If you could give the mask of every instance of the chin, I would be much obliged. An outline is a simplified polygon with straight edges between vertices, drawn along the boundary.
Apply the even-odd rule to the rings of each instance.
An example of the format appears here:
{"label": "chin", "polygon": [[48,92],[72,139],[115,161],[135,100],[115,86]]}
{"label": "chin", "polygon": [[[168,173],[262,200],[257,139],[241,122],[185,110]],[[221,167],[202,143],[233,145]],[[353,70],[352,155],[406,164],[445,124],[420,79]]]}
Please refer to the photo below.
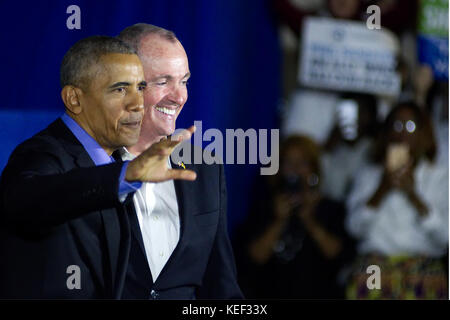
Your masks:
{"label": "chin", "polygon": [[167,136],[172,135],[175,131],[175,126],[169,128],[168,127],[162,128],[161,127],[162,136]]}
{"label": "chin", "polygon": [[126,147],[132,146],[136,144],[138,142],[139,138],[139,136],[135,136],[131,137],[128,137],[122,141],[122,145]]}

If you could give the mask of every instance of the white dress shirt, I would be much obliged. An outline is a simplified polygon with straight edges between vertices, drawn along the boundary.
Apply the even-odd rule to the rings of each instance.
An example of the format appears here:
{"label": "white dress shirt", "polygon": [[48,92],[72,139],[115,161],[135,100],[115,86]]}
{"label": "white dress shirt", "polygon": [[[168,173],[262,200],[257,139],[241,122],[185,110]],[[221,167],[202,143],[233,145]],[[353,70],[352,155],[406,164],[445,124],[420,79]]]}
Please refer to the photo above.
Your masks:
{"label": "white dress shirt", "polygon": [[382,177],[383,170],[381,166],[368,165],[361,169],[357,175],[353,190],[350,195],[347,202],[348,212],[346,223],[348,231],[354,236],[360,240],[358,249],[359,253],[377,253],[387,255],[421,255],[433,257],[438,257],[446,253],[448,241],[448,218],[449,214],[448,199],[449,192],[448,179],[448,168],[438,163],[434,164],[422,160],[415,169],[414,174],[416,191],[429,209],[428,216],[420,217],[417,211],[407,198],[404,193],[396,190],[391,191],[386,195],[377,208],[372,208],[366,205],[368,200],[376,190]]}
{"label": "white dress shirt", "polygon": [[[148,263],[154,282],[156,280],[178,243],[180,235],[180,223],[177,199],[173,179],[168,181],[157,183],[143,183],[140,189],[136,191],[133,198],[146,253]],[[136,157],[130,153],[125,148],[121,148],[121,155],[123,160],[131,160]],[[168,167],[171,168],[170,160],[168,158]]]}

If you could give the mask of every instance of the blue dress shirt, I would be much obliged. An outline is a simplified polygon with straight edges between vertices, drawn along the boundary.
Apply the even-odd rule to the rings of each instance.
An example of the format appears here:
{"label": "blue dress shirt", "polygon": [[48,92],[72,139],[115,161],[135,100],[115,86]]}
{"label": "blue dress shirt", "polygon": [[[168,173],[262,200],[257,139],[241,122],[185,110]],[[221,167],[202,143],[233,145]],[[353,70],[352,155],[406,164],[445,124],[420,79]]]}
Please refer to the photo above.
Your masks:
{"label": "blue dress shirt", "polygon": [[[73,119],[65,112],[61,117],[61,119],[69,129],[75,136],[79,141],[87,152],[95,164],[97,166],[109,164],[115,161],[113,157],[108,155],[104,149]],[[124,195],[137,190],[142,186],[142,182],[129,182],[125,181],[125,177],[126,171],[129,161],[124,161],[119,178],[119,188],[118,193],[119,199],[123,200],[125,199]]]}

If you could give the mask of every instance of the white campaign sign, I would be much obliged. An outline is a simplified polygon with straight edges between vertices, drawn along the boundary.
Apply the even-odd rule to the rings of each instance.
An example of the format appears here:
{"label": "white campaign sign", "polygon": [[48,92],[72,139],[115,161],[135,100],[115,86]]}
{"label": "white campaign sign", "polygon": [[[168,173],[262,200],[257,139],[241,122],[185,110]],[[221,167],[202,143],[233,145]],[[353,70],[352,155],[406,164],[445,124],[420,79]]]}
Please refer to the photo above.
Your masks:
{"label": "white campaign sign", "polygon": [[361,92],[392,96],[398,95],[400,89],[400,77],[396,70],[396,59],[399,49],[399,44],[395,36],[385,29],[368,29],[364,22],[345,21],[328,18],[309,18],[304,21],[302,40],[302,46],[300,51],[299,80],[302,85],[318,88],[345,91]]}

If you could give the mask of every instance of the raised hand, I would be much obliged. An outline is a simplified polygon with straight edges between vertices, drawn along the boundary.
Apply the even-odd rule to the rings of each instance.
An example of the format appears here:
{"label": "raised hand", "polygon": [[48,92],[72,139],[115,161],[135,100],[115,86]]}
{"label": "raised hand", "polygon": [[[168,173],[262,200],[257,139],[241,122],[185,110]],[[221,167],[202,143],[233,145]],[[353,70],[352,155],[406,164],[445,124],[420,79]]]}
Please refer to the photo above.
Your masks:
{"label": "raised hand", "polygon": [[196,179],[196,174],[193,170],[174,169],[170,169],[167,164],[168,158],[173,151],[175,147],[183,141],[188,140],[196,130],[196,126],[192,126],[185,130],[184,130],[175,137],[171,137],[170,139],[166,139],[154,144],[144,151],[139,156],[129,163],[126,174],[125,179],[130,182],[134,181],[151,182],[161,182],[173,179],[187,180],[191,181]]}

